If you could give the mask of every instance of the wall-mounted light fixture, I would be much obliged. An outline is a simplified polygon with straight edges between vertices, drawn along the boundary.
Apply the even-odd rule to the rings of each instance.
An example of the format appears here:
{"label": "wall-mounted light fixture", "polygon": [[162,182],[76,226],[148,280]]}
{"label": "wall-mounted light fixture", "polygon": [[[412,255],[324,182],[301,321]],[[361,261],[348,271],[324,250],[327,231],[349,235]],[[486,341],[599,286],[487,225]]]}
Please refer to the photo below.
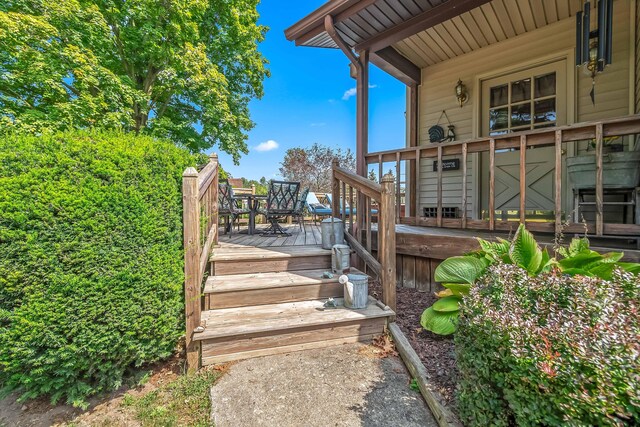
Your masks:
{"label": "wall-mounted light fixture", "polygon": [[468,101],[469,97],[466,86],[465,86],[463,82],[459,79],[455,87],[455,92],[457,100],[461,108],[467,101]]}
{"label": "wall-mounted light fixture", "polygon": [[611,64],[612,60],[612,26],[613,0],[599,0],[597,3],[597,16],[595,20],[597,27],[595,30],[591,31],[591,3],[588,1],[584,3],[583,10],[577,12],[576,17],[576,66],[582,66],[586,74],[592,78],[592,90],[590,94],[593,103],[595,103],[595,79],[596,75],[604,70],[606,65]]}

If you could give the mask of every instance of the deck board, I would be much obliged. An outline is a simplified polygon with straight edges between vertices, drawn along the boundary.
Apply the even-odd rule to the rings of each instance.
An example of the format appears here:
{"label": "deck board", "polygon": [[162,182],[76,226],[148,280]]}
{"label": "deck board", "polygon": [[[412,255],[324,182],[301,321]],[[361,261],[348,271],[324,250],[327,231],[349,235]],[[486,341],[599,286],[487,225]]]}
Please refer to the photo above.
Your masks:
{"label": "deck board", "polygon": [[258,225],[256,231],[253,235],[247,235],[247,226],[241,226],[240,233],[235,228],[231,234],[220,234],[219,241],[221,247],[260,247],[264,248],[273,247],[296,246],[313,246],[321,244],[321,234],[319,225],[311,222],[305,222],[304,227],[304,231],[301,231],[298,224],[282,225],[292,236],[260,236],[267,225],[263,224]]}
{"label": "deck board", "polygon": [[[254,306],[210,310],[202,313],[202,317],[206,322],[206,331],[196,335],[194,339],[203,340],[227,336],[246,335],[279,330],[296,329],[326,324],[334,324],[357,321],[374,318],[387,317],[395,313],[378,307],[376,300],[370,297],[367,308],[359,310],[353,310],[342,307],[323,310],[323,301],[318,300]],[[339,305],[343,304],[343,300],[337,297],[336,301]]]}

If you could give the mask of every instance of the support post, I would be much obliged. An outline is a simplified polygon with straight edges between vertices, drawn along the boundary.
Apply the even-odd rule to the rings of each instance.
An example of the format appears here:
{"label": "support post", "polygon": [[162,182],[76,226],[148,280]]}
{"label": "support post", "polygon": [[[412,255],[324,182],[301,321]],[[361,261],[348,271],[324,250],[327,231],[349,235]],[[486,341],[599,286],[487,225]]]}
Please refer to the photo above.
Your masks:
{"label": "support post", "polygon": [[381,277],[382,293],[383,303],[390,307],[394,312],[396,309],[396,249],[395,206],[394,178],[392,174],[385,174],[381,182],[382,186],[380,204],[380,210],[378,214],[378,239],[379,261],[381,265]]}
{"label": "support post", "polygon": [[[409,129],[409,147],[418,147],[418,119],[419,97],[419,87],[416,85],[411,85],[409,93],[409,102],[408,109],[409,119],[408,123]],[[405,188],[405,200],[408,204],[410,208],[409,212],[409,216],[414,217],[420,216],[417,207],[418,194],[417,196],[418,188],[417,182],[418,176],[416,172],[418,162],[415,160],[409,160],[409,169],[413,173],[407,173]]]}
{"label": "support post", "polygon": [[527,138],[525,134],[520,137],[520,168],[519,172],[520,186],[520,191],[519,216],[521,225],[526,223],[526,187],[527,189],[526,180],[526,156]]}
{"label": "support post", "polygon": [[219,162],[217,153],[213,153],[210,157],[210,161],[215,162],[215,166],[216,170],[213,183],[212,184],[213,188],[211,189],[213,208],[212,206],[213,214],[213,222],[215,229],[214,239],[213,242],[213,247],[218,246],[219,242],[219,208],[218,204],[219,190]]}
{"label": "support post", "polygon": [[340,201],[339,199],[340,195],[340,182],[335,176],[334,170],[340,165],[337,159],[332,160],[332,176],[333,174],[332,181],[332,217],[336,218],[340,217]]}
{"label": "support post", "polygon": [[184,256],[185,288],[185,316],[186,332],[187,372],[192,373],[196,372],[200,366],[200,342],[193,340],[194,330],[201,325],[201,308],[200,243],[200,217],[198,179],[198,172],[194,167],[188,167],[183,174],[183,185],[182,192],[183,196]]}
{"label": "support post", "polygon": [[604,200],[603,191],[603,127],[602,123],[597,123],[595,130],[595,142],[596,146],[595,150],[596,170],[595,190],[596,216],[596,236],[602,236],[604,231],[603,214],[603,198]]}

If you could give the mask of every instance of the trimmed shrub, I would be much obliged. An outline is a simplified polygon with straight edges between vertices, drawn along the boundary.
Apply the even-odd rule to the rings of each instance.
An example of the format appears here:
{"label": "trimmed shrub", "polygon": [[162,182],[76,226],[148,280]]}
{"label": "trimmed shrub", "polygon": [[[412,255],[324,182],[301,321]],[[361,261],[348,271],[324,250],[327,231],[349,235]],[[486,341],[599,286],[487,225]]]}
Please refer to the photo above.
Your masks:
{"label": "trimmed shrub", "polygon": [[53,136],[35,137],[13,136],[0,140],[0,384],[5,390],[20,389],[24,399],[49,394],[54,402],[63,399],[75,405],[82,405],[87,395],[119,387],[129,368],[169,356],[183,330],[183,273],[181,175],[184,169],[200,160],[170,143],[149,138],[115,133],[67,133]]}
{"label": "trimmed shrub", "polygon": [[455,338],[457,358],[460,374],[458,397],[460,414],[469,426],[539,426],[639,425],[640,419],[640,278],[621,270],[614,271],[612,281],[594,277],[563,275],[556,271],[531,278],[525,270],[513,265],[495,264],[463,300],[463,312]]}

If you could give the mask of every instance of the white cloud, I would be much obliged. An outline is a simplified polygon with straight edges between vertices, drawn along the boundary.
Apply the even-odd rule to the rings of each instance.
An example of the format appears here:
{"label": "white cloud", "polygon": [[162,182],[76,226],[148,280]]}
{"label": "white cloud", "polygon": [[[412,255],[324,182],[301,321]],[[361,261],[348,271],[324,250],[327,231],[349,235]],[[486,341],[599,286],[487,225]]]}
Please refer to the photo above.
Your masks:
{"label": "white cloud", "polygon": [[[357,91],[358,90],[354,87],[355,88],[351,88],[344,92],[343,97],[342,95],[342,100],[346,100],[345,101],[352,97],[356,95]],[[374,84],[369,84],[369,87],[370,89],[375,88],[378,86]]]}
{"label": "white cloud", "polygon": [[254,150],[259,152],[263,152],[275,150],[275,149],[279,148],[279,144],[274,140],[269,140],[264,142],[263,142],[254,147]]}

